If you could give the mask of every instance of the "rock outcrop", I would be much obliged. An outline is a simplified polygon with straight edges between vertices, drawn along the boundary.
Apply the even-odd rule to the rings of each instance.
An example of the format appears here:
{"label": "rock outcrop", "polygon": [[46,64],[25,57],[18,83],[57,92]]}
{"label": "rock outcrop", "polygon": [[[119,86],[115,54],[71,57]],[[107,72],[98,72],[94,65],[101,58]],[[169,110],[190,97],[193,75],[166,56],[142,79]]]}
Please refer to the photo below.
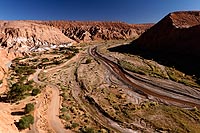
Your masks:
{"label": "rock outcrop", "polygon": [[173,54],[180,55],[196,56],[200,57],[200,44],[199,46],[200,39],[199,34],[200,36],[200,11],[185,11],[181,12],[174,12],[169,14],[139,37],[139,38],[132,43],[138,48],[142,50],[147,51]]}
{"label": "rock outcrop", "polygon": [[38,23],[53,26],[60,29],[65,35],[74,40],[78,42],[92,41],[97,40],[112,40],[127,39],[136,38],[142,34],[146,29],[150,28],[153,24],[129,24],[121,22],[92,22],[70,21],[46,21],[44,22],[40,21],[35,22]]}

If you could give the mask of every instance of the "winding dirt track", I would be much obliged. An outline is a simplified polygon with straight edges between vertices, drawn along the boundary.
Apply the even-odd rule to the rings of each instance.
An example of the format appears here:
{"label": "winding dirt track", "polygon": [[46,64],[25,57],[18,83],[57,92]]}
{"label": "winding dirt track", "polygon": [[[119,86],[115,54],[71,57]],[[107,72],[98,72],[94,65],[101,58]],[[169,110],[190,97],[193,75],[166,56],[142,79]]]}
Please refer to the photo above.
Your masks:
{"label": "winding dirt track", "polygon": [[[153,83],[147,82],[143,79],[139,79],[141,80],[139,82],[146,85],[151,87],[144,87],[132,81],[130,78],[134,78],[135,77],[129,74],[129,73],[125,71],[119,66],[114,62],[113,62],[97,51],[97,46],[95,47],[90,49],[89,52],[92,57],[97,58],[106,64],[115,75],[119,75],[117,76],[125,83],[133,88],[134,90],[147,97],[150,96],[152,96],[162,101],[166,101],[169,103],[177,103],[183,107],[187,106],[190,107],[196,107],[200,108],[200,97],[199,99],[200,94],[200,90],[189,87],[188,88],[186,87],[181,91],[180,87],[175,85],[178,83],[174,83],[174,85],[157,84]],[[138,76],[137,79],[135,80],[138,80]]]}
{"label": "winding dirt track", "polygon": [[48,118],[48,122],[49,122],[51,128],[57,133],[64,133],[68,131],[64,129],[64,127],[59,118],[59,113],[60,101],[59,90],[56,86],[52,85],[49,85],[50,89],[51,87],[52,93],[52,97],[51,102],[48,108],[47,114]]}
{"label": "winding dirt track", "polygon": [[[60,118],[59,120],[59,115],[60,101],[59,88],[57,86],[48,83],[47,85],[47,89],[51,90],[52,94],[51,100],[49,105],[48,106],[47,114],[47,118],[49,125],[53,130],[54,132],[59,133],[64,133],[68,132],[69,133],[70,131],[65,129],[63,123],[62,125]],[[34,115],[35,119],[35,121],[32,127],[31,131],[28,132],[30,133],[39,133],[39,131],[36,125],[39,118],[38,117],[38,113],[37,108]],[[61,65],[53,68],[48,69],[47,72],[50,73],[54,72],[59,69],[57,68],[62,68],[64,66],[69,63],[69,61],[75,60],[77,59],[79,55],[74,56],[72,59]],[[41,69],[39,69],[34,73],[33,78],[34,82],[35,82],[39,84],[44,84],[44,83],[38,80],[38,75],[41,71]],[[39,103],[37,107],[39,107]]]}

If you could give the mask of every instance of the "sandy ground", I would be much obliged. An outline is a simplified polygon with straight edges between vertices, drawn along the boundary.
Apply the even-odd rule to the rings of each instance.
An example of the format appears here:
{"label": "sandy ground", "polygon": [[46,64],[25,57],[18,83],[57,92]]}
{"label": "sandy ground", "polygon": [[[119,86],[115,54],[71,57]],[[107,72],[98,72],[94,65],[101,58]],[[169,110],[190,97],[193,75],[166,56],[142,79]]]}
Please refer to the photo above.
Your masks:
{"label": "sandy ground", "polygon": [[14,124],[14,116],[11,116],[11,114],[12,110],[11,112],[12,105],[5,103],[0,103],[0,124],[1,122],[0,127],[0,133],[14,133],[18,132],[18,130]]}

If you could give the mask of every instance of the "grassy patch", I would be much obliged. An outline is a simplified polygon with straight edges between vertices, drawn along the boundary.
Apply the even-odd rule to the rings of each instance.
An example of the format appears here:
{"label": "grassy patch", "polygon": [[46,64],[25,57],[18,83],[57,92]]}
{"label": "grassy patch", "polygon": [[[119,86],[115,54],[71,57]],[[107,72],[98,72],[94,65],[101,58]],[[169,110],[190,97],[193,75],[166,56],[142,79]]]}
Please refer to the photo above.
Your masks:
{"label": "grassy patch", "polygon": [[184,84],[188,86],[194,87],[198,87],[199,89],[200,85],[197,82],[199,81],[194,77],[187,75],[175,69],[176,68],[165,67],[165,70],[161,70],[157,65],[153,65],[152,63],[145,61],[146,66],[135,66],[131,63],[127,61],[121,60],[117,62],[121,67],[129,71],[140,74],[158,78],[168,79],[168,78],[173,81]]}
{"label": "grassy patch", "polygon": [[183,73],[179,71],[174,68],[171,68],[167,67],[165,68],[168,75],[170,79],[176,82],[178,82],[184,84],[188,86],[194,87],[198,87],[199,89],[200,85],[196,82],[198,82],[196,78],[188,75],[186,75]]}
{"label": "grassy patch", "polygon": [[150,108],[146,108],[139,112],[138,113],[139,117],[143,118],[145,121],[151,123],[151,124],[156,130],[173,132],[177,132],[181,133],[188,132],[200,132],[200,119],[199,121],[200,116],[200,112],[198,111],[192,111],[179,108],[170,106],[162,105],[157,105],[159,106],[154,106]]}
{"label": "grassy patch", "polygon": [[118,63],[120,64],[120,66],[127,70],[131,71],[132,72],[144,75],[148,74],[145,72],[146,68],[140,67],[135,66],[133,65],[129,62],[122,60],[121,59]]}

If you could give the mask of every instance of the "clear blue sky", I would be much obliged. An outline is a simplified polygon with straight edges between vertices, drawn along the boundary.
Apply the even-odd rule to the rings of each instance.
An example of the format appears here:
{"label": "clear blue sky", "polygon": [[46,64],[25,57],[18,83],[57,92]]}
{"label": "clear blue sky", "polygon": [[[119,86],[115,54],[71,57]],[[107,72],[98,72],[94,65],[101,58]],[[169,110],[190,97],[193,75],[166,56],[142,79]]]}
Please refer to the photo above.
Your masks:
{"label": "clear blue sky", "polygon": [[159,20],[170,12],[180,10],[200,10],[200,0],[2,0],[0,3],[0,20],[89,20],[112,21],[121,21],[131,23],[139,23],[158,22]]}

